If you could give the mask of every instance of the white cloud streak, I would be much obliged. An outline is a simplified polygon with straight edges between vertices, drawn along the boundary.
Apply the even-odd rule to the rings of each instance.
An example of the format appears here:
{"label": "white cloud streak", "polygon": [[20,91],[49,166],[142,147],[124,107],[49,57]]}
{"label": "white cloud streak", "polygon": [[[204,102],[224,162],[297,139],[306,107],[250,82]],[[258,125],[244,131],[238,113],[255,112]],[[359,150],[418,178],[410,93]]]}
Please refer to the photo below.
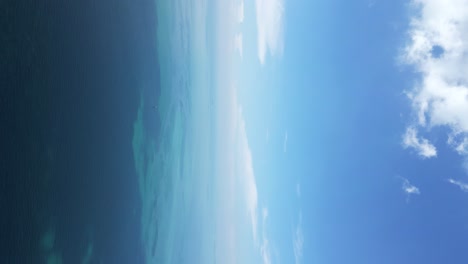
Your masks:
{"label": "white cloud streak", "polygon": [[304,239],[302,227],[302,213],[300,210],[299,215],[299,219],[293,237],[293,248],[295,260],[295,263],[298,264],[302,262],[303,253],[303,249]]}
{"label": "white cloud streak", "polygon": [[[456,152],[466,157],[468,153],[466,150],[468,134],[468,29],[468,0],[412,0],[416,11],[411,20],[408,35],[408,43],[404,48],[400,58],[403,63],[412,66],[421,79],[407,94],[412,103],[413,110],[417,118],[410,131],[416,133],[416,128],[426,128],[430,129],[437,126],[444,126],[450,129],[449,135],[458,138],[457,142],[452,141],[449,145],[453,147]],[[413,141],[411,147],[415,147],[422,156],[427,157],[436,156],[435,147],[426,140]]]}
{"label": "white cloud streak", "polygon": [[406,196],[406,201],[408,204],[411,195],[418,195],[421,193],[418,187],[415,186],[410,183],[408,179],[404,178],[405,177],[398,176],[402,181],[402,185],[401,187]]}
{"label": "white cloud streak", "polygon": [[260,253],[262,260],[264,264],[270,264],[271,262],[271,255],[269,241],[266,235],[266,223],[268,216],[268,210],[267,208],[263,208],[262,213],[262,242],[260,246]]}
{"label": "white cloud streak", "polygon": [[431,144],[427,139],[418,137],[417,132],[417,131],[414,127],[410,127],[408,128],[407,128],[406,132],[403,136],[403,147],[406,148],[411,148],[416,150],[419,156],[423,158],[427,158],[436,157],[437,155],[437,151],[434,145]]}
{"label": "white cloud streak", "polygon": [[251,149],[248,140],[243,112],[237,97],[237,89],[231,84],[226,89],[220,89],[218,96],[219,104],[216,112],[217,118],[217,153],[224,153],[217,157],[216,175],[214,179],[217,192],[216,202],[216,239],[217,243],[216,254],[216,260],[221,263],[243,263],[247,248],[242,246],[247,242],[243,238],[251,236],[252,248],[249,248],[251,254],[258,254],[259,237],[258,216],[258,196]]}
{"label": "white cloud streak", "polygon": [[283,51],[283,42],[284,4],[283,0],[256,0],[256,15],[257,25],[258,57],[261,63],[264,64],[267,51],[272,56],[281,55]]}
{"label": "white cloud streak", "polygon": [[236,157],[236,169],[244,188],[246,197],[246,201],[247,209],[250,215],[251,219],[252,229],[254,240],[257,240],[257,234],[258,216],[257,208],[258,202],[256,182],[254,174],[251,151],[248,142],[245,127],[245,122],[242,115],[242,110],[239,106],[238,111],[237,129],[238,127],[237,136],[237,142],[238,150],[237,148],[238,157]]}
{"label": "white cloud streak", "polygon": [[407,179],[403,178],[402,190],[407,194],[420,194],[420,193],[419,189],[415,186],[411,184],[410,183]]}
{"label": "white cloud streak", "polygon": [[456,181],[456,180],[450,178],[450,179],[447,180],[448,182],[457,186],[464,192],[468,192],[468,184],[460,181]]}
{"label": "white cloud streak", "polygon": [[241,58],[243,57],[243,37],[242,33],[238,33],[237,35],[236,33],[234,40],[234,44],[235,50],[237,50],[238,51]]}
{"label": "white cloud streak", "polygon": [[286,153],[287,149],[288,138],[288,134],[286,130],[284,137],[283,146],[283,152]]}
{"label": "white cloud streak", "polygon": [[237,20],[239,24],[242,23],[243,23],[244,19],[244,3],[242,0],[238,8],[237,13]]}

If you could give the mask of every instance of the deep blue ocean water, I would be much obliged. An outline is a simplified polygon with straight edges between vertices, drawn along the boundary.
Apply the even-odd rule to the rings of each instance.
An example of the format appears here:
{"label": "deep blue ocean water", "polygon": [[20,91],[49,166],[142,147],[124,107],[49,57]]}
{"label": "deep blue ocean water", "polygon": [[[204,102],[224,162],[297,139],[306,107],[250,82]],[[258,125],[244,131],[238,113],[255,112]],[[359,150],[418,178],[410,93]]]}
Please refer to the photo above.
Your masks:
{"label": "deep blue ocean water", "polygon": [[119,1],[51,1],[44,3],[33,1],[4,1],[0,3],[1,47],[0,55],[1,75],[1,128],[2,152],[0,162],[2,177],[0,204],[2,215],[0,222],[0,263],[143,263],[144,254],[141,244],[140,220],[141,204],[132,148],[133,126],[141,100],[142,87],[152,87],[144,90],[145,108],[143,118],[149,121],[146,129],[156,136],[159,130],[158,116],[153,108],[159,95],[159,69],[157,55],[157,29],[156,4],[152,1]]}

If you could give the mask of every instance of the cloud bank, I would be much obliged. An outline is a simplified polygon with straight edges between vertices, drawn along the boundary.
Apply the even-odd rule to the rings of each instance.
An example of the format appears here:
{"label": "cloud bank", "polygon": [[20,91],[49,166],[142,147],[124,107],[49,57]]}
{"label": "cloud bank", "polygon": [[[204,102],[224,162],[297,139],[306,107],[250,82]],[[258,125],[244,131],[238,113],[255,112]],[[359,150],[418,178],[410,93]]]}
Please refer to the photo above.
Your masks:
{"label": "cloud bank", "polygon": [[411,20],[408,32],[408,43],[404,48],[400,58],[403,63],[412,66],[419,77],[419,81],[407,94],[411,101],[416,120],[407,131],[404,140],[404,145],[416,149],[422,157],[436,157],[436,149],[428,140],[416,138],[417,129],[423,128],[430,130],[434,127],[441,126],[448,128],[448,143],[456,152],[468,158],[468,31],[468,0],[413,0],[412,2],[415,12]]}
{"label": "cloud bank", "polygon": [[261,63],[264,64],[267,51],[272,56],[281,55],[283,50],[284,12],[284,4],[283,0],[256,0],[256,15],[257,25],[258,57]]}

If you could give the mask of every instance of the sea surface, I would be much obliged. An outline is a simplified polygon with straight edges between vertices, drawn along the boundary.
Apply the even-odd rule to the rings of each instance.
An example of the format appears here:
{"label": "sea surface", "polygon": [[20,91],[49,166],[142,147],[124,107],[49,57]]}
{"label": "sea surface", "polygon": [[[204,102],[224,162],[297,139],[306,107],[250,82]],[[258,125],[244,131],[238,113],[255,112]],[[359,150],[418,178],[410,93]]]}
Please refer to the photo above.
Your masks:
{"label": "sea surface", "polygon": [[[134,156],[135,120],[145,123],[145,139],[157,139],[175,125],[159,117],[174,117],[174,101],[187,108],[190,102],[172,99],[177,94],[167,94],[168,88],[163,93],[159,56],[166,53],[158,49],[158,11],[155,1],[139,0],[93,1],[7,1],[0,1],[0,128],[1,147],[0,166],[1,175],[0,192],[0,263],[145,263],[147,253],[143,238],[142,216],[148,213],[142,198],[141,178],[136,169]],[[176,125],[178,131],[171,141],[184,145],[181,140],[188,110],[178,111]],[[167,104],[164,116],[151,106],[157,105],[162,109]]]}
{"label": "sea surface", "polygon": [[[209,263],[207,259],[213,259],[214,249],[213,191],[214,127],[214,91],[210,74],[212,70],[211,55],[208,49],[207,21],[210,14],[209,3],[202,1],[182,1],[157,1],[157,50],[160,73],[160,93],[156,102],[148,107],[148,100],[154,88],[151,83],[144,83],[140,88],[140,103],[133,127],[133,151],[138,180],[141,203],[140,234],[141,234],[145,263]],[[145,118],[147,110],[156,113],[157,119]],[[157,131],[150,129],[158,122]]]}

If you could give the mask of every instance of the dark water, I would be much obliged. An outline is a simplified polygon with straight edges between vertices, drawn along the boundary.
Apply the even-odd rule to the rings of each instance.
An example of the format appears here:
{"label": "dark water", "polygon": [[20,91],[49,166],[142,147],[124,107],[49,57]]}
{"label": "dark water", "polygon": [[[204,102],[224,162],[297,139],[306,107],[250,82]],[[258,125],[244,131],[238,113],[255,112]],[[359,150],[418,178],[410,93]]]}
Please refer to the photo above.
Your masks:
{"label": "dark water", "polygon": [[[62,263],[81,263],[89,244],[94,249],[90,263],[139,263],[143,261],[140,243],[139,208],[140,203],[131,142],[134,122],[140,98],[140,90],[145,86],[146,118],[156,132],[158,125],[150,110],[158,95],[159,76],[156,54],[156,11],[153,1],[139,0],[93,1],[0,1],[0,111],[0,166],[1,172],[0,195],[0,263],[44,263],[53,252],[61,255]],[[40,242],[47,230],[55,230],[55,241],[52,248],[44,249]]]}

